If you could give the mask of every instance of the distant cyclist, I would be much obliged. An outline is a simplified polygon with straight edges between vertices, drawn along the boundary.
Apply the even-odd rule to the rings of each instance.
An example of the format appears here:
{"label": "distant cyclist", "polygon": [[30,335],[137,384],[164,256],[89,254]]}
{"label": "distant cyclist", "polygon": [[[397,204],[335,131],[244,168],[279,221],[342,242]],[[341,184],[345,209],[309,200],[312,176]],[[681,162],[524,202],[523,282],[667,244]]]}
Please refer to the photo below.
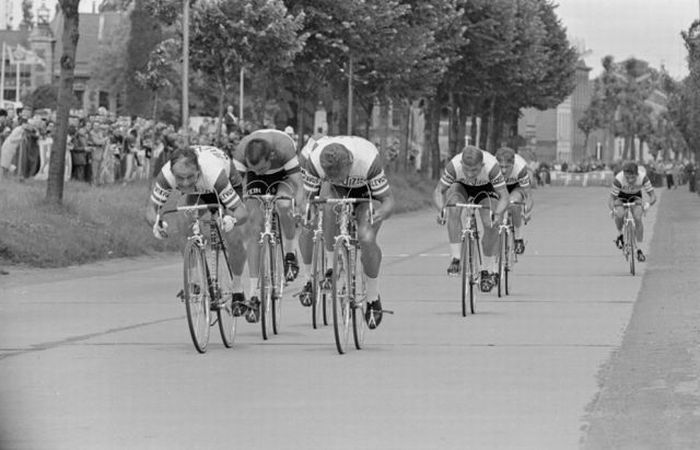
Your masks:
{"label": "distant cyclist", "polygon": [[[294,141],[287,133],[273,129],[262,129],[253,132],[242,139],[233,154],[233,163],[237,170],[245,176],[245,195],[254,195],[267,193],[288,196],[296,199],[298,205],[302,200],[304,194],[299,162]],[[259,237],[264,225],[264,218],[260,202],[251,198],[246,203],[250,216],[247,226],[247,256],[250,279],[249,303],[255,308],[258,321],[260,304],[258,291],[259,267]],[[295,250],[297,246],[296,225],[290,201],[281,201],[277,203],[284,247],[286,253],[284,261],[286,279],[291,282],[296,278],[299,268]],[[253,318],[249,313],[246,318]]]}
{"label": "distant cyclist", "polygon": [[[440,212],[447,203],[474,202],[486,207],[479,210],[484,229],[481,242],[484,256],[481,274],[480,287],[482,291],[489,292],[498,281],[496,256],[498,243],[498,227],[509,204],[509,196],[504,177],[497,160],[493,155],[474,146],[467,145],[462,152],[452,158],[447,164],[433,195],[435,205]],[[447,270],[449,276],[459,275],[461,268],[461,248],[460,237],[462,226],[461,212],[454,208],[448,210],[446,219],[452,260]],[[490,207],[493,198],[498,200],[494,209]]]}
{"label": "distant cyclist", "polygon": [[[632,207],[632,213],[635,221],[636,239],[640,245],[643,241],[643,225],[642,218],[643,212],[657,201],[654,189],[644,167],[633,161],[623,163],[622,169],[613,179],[608,205],[613,214],[618,235],[614,242],[618,248],[622,248],[624,244],[624,238],[622,232],[625,210],[621,203],[636,201],[637,205]],[[638,248],[636,257],[641,263],[647,259],[642,249]],[[647,193],[648,201],[643,199],[643,193]]]}
{"label": "distant cyclist", "polygon": [[[381,322],[383,313],[378,283],[382,254],[376,238],[383,221],[390,216],[394,206],[394,198],[382,165],[381,155],[373,144],[364,138],[352,136],[338,136],[320,138],[309,152],[305,160],[304,181],[304,188],[310,196],[319,195],[323,181],[327,182],[331,197],[340,198],[367,198],[371,197],[380,203],[374,209],[371,224],[369,214],[369,205],[365,203],[356,204],[355,214],[358,224],[358,237],[360,242],[362,266],[366,276],[367,304],[365,319],[370,329],[376,328]],[[337,223],[333,215],[328,215],[324,225],[325,239],[327,250],[331,250],[337,230]],[[306,305],[310,305],[311,282],[307,282],[299,299]],[[311,268],[311,249],[307,248],[302,254],[310,256],[305,259],[306,272],[310,276]],[[313,245],[308,239],[303,245]]]}
{"label": "distant cyclist", "polygon": [[525,203],[524,210],[520,208],[512,208],[512,218],[514,230],[514,252],[521,255],[525,249],[524,241],[522,237],[523,211],[527,216],[531,212],[534,202],[532,197],[531,184],[531,179],[529,174],[527,161],[512,149],[507,147],[503,147],[498,149],[495,155],[500,166],[505,179],[507,189],[510,195],[510,202],[520,202]]}
{"label": "distant cyclist", "polygon": [[[165,204],[173,190],[178,190],[181,194],[204,193],[199,199],[199,203],[221,203],[226,209],[221,225],[225,233],[232,231],[236,223],[244,223],[248,216],[247,210],[241,200],[242,186],[240,175],[232,166],[232,162],[222,150],[211,146],[180,147],[175,150],[157,175],[150,197],[151,202],[147,210],[147,219],[153,226],[153,233],[156,238],[162,239],[166,236],[167,224],[164,220],[156,223],[155,219],[158,210]],[[227,239],[230,245],[230,262],[234,273],[233,280],[233,311],[235,315],[242,315],[246,310],[241,278],[245,262],[245,255],[242,243],[242,237],[239,232],[229,233]]]}

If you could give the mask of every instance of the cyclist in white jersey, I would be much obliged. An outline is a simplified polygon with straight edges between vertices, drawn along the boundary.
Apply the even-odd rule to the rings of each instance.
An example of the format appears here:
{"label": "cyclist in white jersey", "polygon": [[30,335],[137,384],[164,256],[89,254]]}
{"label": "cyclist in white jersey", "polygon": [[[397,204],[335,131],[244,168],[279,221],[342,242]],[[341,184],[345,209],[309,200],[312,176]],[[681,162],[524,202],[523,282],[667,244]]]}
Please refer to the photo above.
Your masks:
{"label": "cyclist in white jersey", "polygon": [[242,192],[242,180],[226,153],[216,147],[208,146],[195,146],[176,149],[168,161],[161,169],[155,180],[146,214],[147,221],[153,225],[153,233],[156,238],[163,239],[166,235],[167,223],[161,220],[158,224],[155,220],[157,212],[167,201],[172,191],[176,189],[183,194],[197,193],[204,194],[196,198],[187,198],[188,202],[213,203],[219,202],[227,209],[221,223],[230,247],[230,262],[234,273],[233,282],[233,290],[234,314],[241,315],[247,310],[241,280],[245,262],[242,232],[232,231],[236,223],[243,224],[249,216],[240,196]]}
{"label": "cyclist in white jersey", "polygon": [[[614,177],[608,201],[608,206],[614,216],[618,235],[614,242],[621,249],[625,243],[622,232],[625,210],[621,205],[626,202],[636,201],[637,205],[631,207],[636,227],[636,239],[640,245],[643,241],[643,230],[642,213],[657,201],[652,184],[646,173],[646,169],[632,160],[624,163],[620,172]],[[646,256],[638,244],[637,257],[638,261],[642,262],[646,261]],[[647,195],[648,200],[643,199],[643,192]]]}
{"label": "cyclist in white jersey", "polygon": [[495,155],[500,166],[505,179],[507,189],[509,193],[511,202],[520,202],[524,203],[524,211],[520,208],[512,208],[512,218],[514,230],[514,252],[521,255],[525,250],[525,246],[522,234],[523,212],[528,216],[532,209],[534,203],[532,198],[531,181],[526,160],[512,149],[507,147],[503,147],[498,149]]}
{"label": "cyclist in white jersey", "polygon": [[[500,166],[494,156],[474,146],[467,145],[462,152],[454,157],[447,163],[440,181],[436,187],[433,196],[434,203],[440,212],[448,204],[472,201],[487,207],[479,210],[484,230],[481,241],[484,257],[480,285],[481,291],[488,292],[498,283],[496,256],[498,243],[498,226],[509,203],[509,196]],[[447,222],[450,251],[452,259],[447,271],[451,277],[460,274],[460,235],[462,227],[461,212],[455,208],[448,209],[446,218],[440,215],[438,219],[440,223]],[[494,197],[498,199],[495,207],[490,206]]]}
{"label": "cyclist in white jersey", "polygon": [[[320,194],[323,181],[328,182],[328,192],[331,197],[356,198],[372,198],[380,203],[374,209],[371,224],[369,214],[369,207],[367,203],[357,204],[355,208],[363,269],[367,279],[366,286],[368,299],[365,319],[370,329],[376,328],[382,320],[382,307],[378,284],[382,253],[376,241],[377,235],[383,221],[390,216],[394,205],[394,198],[381,163],[381,157],[375,146],[364,138],[352,136],[322,137],[307,154],[303,173],[305,190],[310,197]],[[337,231],[337,224],[331,208],[325,215],[324,232],[328,251],[332,250],[333,238]],[[309,239],[299,243],[307,247],[303,252],[305,271],[310,278],[311,270],[311,241]],[[308,281],[299,299],[307,306],[311,304],[308,295],[311,290],[311,283]]]}

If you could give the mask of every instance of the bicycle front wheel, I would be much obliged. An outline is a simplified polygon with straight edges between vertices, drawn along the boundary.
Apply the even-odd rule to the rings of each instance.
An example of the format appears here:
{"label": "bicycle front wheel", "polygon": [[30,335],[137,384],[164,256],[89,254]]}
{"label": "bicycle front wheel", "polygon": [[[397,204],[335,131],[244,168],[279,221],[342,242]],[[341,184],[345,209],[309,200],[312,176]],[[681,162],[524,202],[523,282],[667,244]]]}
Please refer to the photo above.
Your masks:
{"label": "bicycle front wheel", "polygon": [[233,314],[232,308],[233,288],[232,273],[227,258],[227,253],[220,248],[217,248],[214,259],[217,269],[218,292],[219,298],[217,312],[219,328],[223,344],[228,348],[232,348],[235,337],[237,319]]}
{"label": "bicycle front wheel", "polygon": [[203,248],[193,241],[187,241],[184,252],[184,266],[183,273],[184,287],[183,291],[189,329],[194,346],[198,352],[205,353],[208,345],[210,329],[210,313],[211,300],[207,278]]}
{"label": "bicycle front wheel", "polygon": [[326,292],[323,285],[325,280],[326,264],[324,242],[323,238],[318,238],[314,244],[314,248],[312,260],[312,325],[315,330],[320,327],[322,320],[324,325],[328,325],[326,306]]}
{"label": "bicycle front wheel", "polygon": [[477,269],[475,265],[475,251],[473,245],[473,241],[467,237],[462,243],[461,257],[462,265],[462,315],[466,318],[468,310],[473,315],[475,311],[474,307],[475,297],[475,287],[477,279],[475,275]]}
{"label": "bicycle front wheel", "polygon": [[505,273],[504,281],[505,287],[505,294],[510,296],[511,286],[511,273],[513,268],[516,261],[515,250],[514,238],[512,234],[510,234],[506,240],[506,249],[505,256],[506,254]]}
{"label": "bicycle front wheel", "polygon": [[365,311],[367,307],[366,290],[366,278],[361,261],[361,252],[359,248],[354,251],[351,278],[353,283],[352,290],[352,311],[353,333],[354,341],[356,349],[361,349],[364,345],[365,336],[367,327],[365,320]]}
{"label": "bicycle front wheel", "polygon": [[498,265],[498,277],[499,279],[497,289],[497,294],[499,298],[507,294],[506,281],[507,283],[507,274],[508,240],[508,232],[501,230],[499,233],[499,242]]}
{"label": "bicycle front wheel", "polygon": [[628,254],[629,267],[631,275],[634,276],[636,272],[635,268],[636,248],[636,239],[635,226],[631,224],[627,224],[625,227],[625,243],[628,247],[629,256]]}
{"label": "bicycle front wheel", "polygon": [[348,251],[343,243],[338,243],[335,248],[333,262],[332,294],[334,334],[337,350],[340,354],[345,354],[349,338],[351,309],[350,305],[351,285]]}
{"label": "bicycle front wheel", "polygon": [[272,275],[273,258],[272,245],[268,236],[266,236],[261,244],[259,274],[260,292],[261,324],[262,336],[264,340],[269,339],[273,332],[272,302],[273,294],[273,280]]}

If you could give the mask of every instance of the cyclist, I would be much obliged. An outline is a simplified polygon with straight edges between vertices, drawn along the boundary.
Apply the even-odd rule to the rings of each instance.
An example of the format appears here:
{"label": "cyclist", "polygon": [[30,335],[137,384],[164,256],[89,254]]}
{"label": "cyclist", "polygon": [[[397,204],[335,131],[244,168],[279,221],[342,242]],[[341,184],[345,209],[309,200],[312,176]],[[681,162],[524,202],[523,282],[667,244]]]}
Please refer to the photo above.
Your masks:
{"label": "cyclist", "polygon": [[[166,237],[167,224],[164,220],[157,224],[155,220],[157,211],[165,204],[174,188],[183,194],[195,193],[206,193],[198,200],[204,203],[220,202],[227,210],[221,225],[229,243],[231,264],[233,273],[233,313],[237,316],[242,315],[246,310],[241,278],[245,262],[245,256],[242,237],[239,232],[227,233],[233,230],[235,223],[244,223],[249,215],[241,200],[242,184],[240,175],[232,165],[231,161],[222,150],[211,146],[193,146],[191,147],[181,147],[175,150],[157,175],[151,194],[146,216],[149,223],[153,224],[153,235],[160,240]],[[212,194],[217,196],[212,198]]]}
{"label": "cyclist", "polygon": [[[303,198],[302,181],[295,143],[289,135],[281,131],[273,129],[262,129],[253,132],[242,139],[233,154],[233,162],[236,169],[246,177],[245,194],[252,195],[269,193],[294,197],[299,205]],[[259,269],[259,236],[263,229],[264,219],[260,203],[254,199],[249,199],[246,203],[250,215],[247,227],[247,248],[250,288],[250,309],[245,318],[259,320],[259,298],[258,287]],[[285,258],[285,276],[288,282],[296,278],[299,268],[296,256],[296,223],[292,213],[292,202],[280,201],[277,205],[286,253]]]}
{"label": "cyclist", "polygon": [[[531,180],[529,174],[527,161],[512,149],[507,147],[503,147],[498,149],[495,155],[505,179],[507,189],[509,193],[511,202],[521,202],[525,203],[524,212],[527,216],[531,211],[534,203],[531,190]],[[521,228],[523,221],[523,210],[520,208],[512,208],[512,217],[514,232],[514,249],[515,253],[520,254],[524,253],[525,247]]]}
{"label": "cyclist", "polygon": [[[489,292],[498,281],[496,256],[498,243],[498,226],[509,203],[509,196],[504,177],[497,160],[493,155],[474,146],[467,145],[462,152],[452,158],[446,165],[442,176],[434,191],[433,200],[440,213],[439,220],[441,224],[447,222],[452,260],[447,270],[448,275],[455,276],[460,273],[460,258],[461,250],[460,235],[462,227],[461,212],[457,209],[449,209],[446,219],[442,215],[442,211],[446,203],[473,201],[486,207],[479,210],[484,229],[481,241],[484,258],[484,265],[481,270],[480,287],[482,291]],[[492,198],[499,199],[495,208],[490,208]]]}
{"label": "cyclist", "polygon": [[[629,202],[635,200],[638,204],[632,207],[632,213],[635,221],[637,242],[641,244],[643,240],[643,232],[642,213],[657,201],[653,187],[644,167],[633,161],[628,161],[622,164],[622,169],[613,179],[608,205],[613,215],[618,234],[614,242],[619,249],[623,248],[624,240],[622,232],[625,210],[621,203]],[[636,256],[639,262],[644,262],[646,258],[642,249],[638,248]],[[646,193],[649,201],[643,200],[642,192]]]}
{"label": "cyclist", "polygon": [[[328,182],[327,188],[331,197],[340,198],[371,198],[378,201],[379,205],[375,208],[370,222],[368,203],[356,204],[355,214],[358,224],[358,235],[361,251],[361,260],[366,280],[367,307],[365,313],[365,319],[370,329],[375,329],[381,322],[383,313],[378,283],[382,252],[376,241],[377,235],[383,221],[390,216],[394,206],[394,198],[382,165],[381,157],[376,147],[364,138],[352,136],[338,136],[321,138],[309,153],[305,162],[304,187],[310,197],[320,194],[322,182]],[[331,250],[337,230],[337,226],[330,209],[324,224],[325,241],[327,245],[327,250]],[[311,273],[310,262],[311,249],[307,248],[304,253],[310,257],[305,262],[307,274]],[[308,281],[301,295],[309,295],[312,283]],[[301,245],[312,245],[309,240]],[[301,301],[310,306],[310,301]]]}

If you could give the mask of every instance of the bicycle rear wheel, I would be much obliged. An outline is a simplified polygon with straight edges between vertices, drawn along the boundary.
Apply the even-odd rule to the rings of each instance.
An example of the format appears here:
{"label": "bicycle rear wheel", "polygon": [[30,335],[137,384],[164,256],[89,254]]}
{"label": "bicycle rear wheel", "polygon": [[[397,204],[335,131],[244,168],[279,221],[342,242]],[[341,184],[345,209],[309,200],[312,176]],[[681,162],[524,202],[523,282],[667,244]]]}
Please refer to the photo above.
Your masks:
{"label": "bicycle rear wheel", "polygon": [[462,267],[462,315],[466,318],[468,310],[472,314],[474,314],[474,303],[476,278],[474,275],[475,268],[474,263],[475,255],[472,240],[467,237],[462,243],[461,255]]}
{"label": "bicycle rear wheel", "polygon": [[358,248],[353,251],[352,278],[353,285],[351,292],[353,293],[351,302],[352,306],[353,336],[356,349],[361,349],[364,345],[365,336],[367,327],[365,320],[365,311],[367,307],[366,296],[366,280],[363,267],[361,261],[361,252]]}
{"label": "bicycle rear wheel", "polygon": [[504,282],[505,286],[505,294],[510,296],[511,286],[510,287],[511,279],[511,273],[513,268],[516,261],[514,237],[511,229],[511,232],[506,240],[506,244],[507,244],[505,253],[506,257],[505,272]]}
{"label": "bicycle rear wheel", "polygon": [[281,308],[284,288],[285,284],[284,263],[284,252],[281,235],[281,231],[278,217],[276,220],[276,241],[272,247],[271,259],[273,259],[271,264],[273,287],[271,299],[272,305],[272,326],[274,334],[278,334],[280,329],[281,321]]}
{"label": "bicycle rear wheel", "polygon": [[259,276],[260,290],[260,308],[262,337],[265,340],[269,339],[273,332],[272,302],[273,292],[272,268],[273,264],[272,249],[270,239],[267,235],[261,244],[260,255]]}
{"label": "bicycle rear wheel", "polygon": [[318,238],[314,244],[312,264],[312,325],[314,329],[319,328],[322,320],[324,325],[328,324],[327,320],[326,301],[326,292],[323,288],[325,277],[326,268],[325,245],[323,238]]}
{"label": "bicycle rear wheel", "polygon": [[630,273],[634,276],[636,272],[635,268],[636,254],[636,240],[635,225],[627,223],[625,227],[625,245],[628,246],[628,250],[629,254],[628,258]]}
{"label": "bicycle rear wheel", "polygon": [[203,249],[195,241],[188,241],[184,250],[184,266],[183,271],[184,289],[183,289],[189,330],[194,346],[198,352],[205,353],[208,345],[210,329],[211,300],[207,278]]}
{"label": "bicycle rear wheel", "polygon": [[332,303],[334,333],[337,350],[340,354],[345,354],[349,338],[351,309],[350,304],[351,284],[348,255],[348,251],[343,243],[338,243],[335,248],[333,262]]}
{"label": "bicycle rear wheel", "polygon": [[227,258],[227,253],[222,248],[218,248],[215,253],[214,261],[217,268],[217,273],[219,301],[217,312],[219,328],[223,343],[227,348],[231,348],[234,342],[236,329],[237,318],[233,315],[232,308],[233,285],[232,274]]}

